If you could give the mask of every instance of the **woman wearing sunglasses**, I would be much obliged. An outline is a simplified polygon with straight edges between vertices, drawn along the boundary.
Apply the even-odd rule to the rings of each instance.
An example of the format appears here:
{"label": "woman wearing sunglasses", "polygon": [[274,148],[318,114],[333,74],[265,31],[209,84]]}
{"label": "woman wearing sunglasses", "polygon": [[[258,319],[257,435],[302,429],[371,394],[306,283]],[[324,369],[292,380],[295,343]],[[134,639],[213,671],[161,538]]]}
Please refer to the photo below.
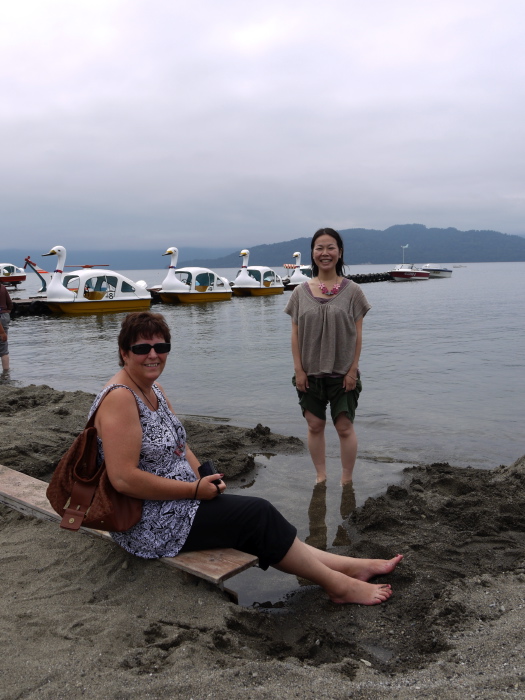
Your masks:
{"label": "woman wearing sunglasses", "polygon": [[186,433],[157,380],[163,371],[170,349],[170,331],[162,315],[149,312],[131,313],[124,319],[118,341],[120,369],[97,396],[91,410],[97,410],[95,425],[98,431],[100,457],[105,459],[109,479],[118,491],[145,500],[141,520],[128,531],[112,533],[113,539],[127,551],[144,558],[171,557],[185,551],[225,547],[232,547],[258,556],[261,568],[266,569],[270,566],[309,580],[322,586],[333,602],[372,605],[386,601],[392,594],[390,584],[368,584],[370,578],[390,573],[403,557],[398,555],[390,560],[350,558],[315,549],[296,538],[296,529],[268,501],[254,497],[224,494],[226,487],[221,474],[198,477],[199,460],[186,444]]}

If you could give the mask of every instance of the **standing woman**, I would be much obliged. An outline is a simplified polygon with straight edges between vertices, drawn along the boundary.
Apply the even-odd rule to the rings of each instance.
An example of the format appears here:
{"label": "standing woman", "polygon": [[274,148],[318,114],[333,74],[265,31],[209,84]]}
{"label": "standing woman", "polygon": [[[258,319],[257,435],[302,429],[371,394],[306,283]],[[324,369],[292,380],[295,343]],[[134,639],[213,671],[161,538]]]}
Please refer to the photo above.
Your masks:
{"label": "standing woman", "polygon": [[10,321],[10,313],[13,307],[13,303],[5,286],[0,282],[0,354],[2,370],[5,374],[9,369],[8,329]]}
{"label": "standing woman", "polygon": [[292,317],[292,351],[295,374],[293,381],[298,393],[300,405],[308,425],[308,446],[317,474],[317,483],[326,481],[326,454],[325,441],[326,407],[330,404],[331,416],[340,440],[343,485],[351,482],[357,453],[357,439],[353,425],[359,395],[362,388],[358,366],[362,345],[362,330],[363,318],[371,307],[358,284],[343,277],[344,259],[344,244],[338,232],[330,228],[323,228],[314,233],[311,243],[312,280],[297,286],[284,310]]}

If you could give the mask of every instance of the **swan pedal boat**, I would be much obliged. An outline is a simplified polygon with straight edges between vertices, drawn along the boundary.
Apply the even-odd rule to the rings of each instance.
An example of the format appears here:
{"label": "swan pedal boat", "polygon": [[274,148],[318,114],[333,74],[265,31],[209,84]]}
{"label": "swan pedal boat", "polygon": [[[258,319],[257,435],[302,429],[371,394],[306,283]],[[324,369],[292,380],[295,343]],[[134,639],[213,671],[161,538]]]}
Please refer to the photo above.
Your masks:
{"label": "swan pedal boat", "polygon": [[291,274],[287,278],[283,278],[283,282],[287,290],[293,290],[297,286],[306,281],[309,281],[312,277],[312,272],[311,265],[301,265],[301,252],[295,252],[292,257],[297,258],[297,264],[285,264],[284,267],[292,270]]}
{"label": "swan pedal boat", "polygon": [[13,286],[15,287],[22,282],[26,280],[26,275],[23,269],[11,263],[0,263],[0,282],[6,286]]}
{"label": "swan pedal boat", "polygon": [[114,313],[147,310],[151,303],[151,295],[147,290],[147,284],[143,281],[135,282],[117,272],[89,267],[78,269],[65,273],[66,249],[62,246],[56,246],[43,256],[58,255],[57,265],[47,289],[46,302],[52,312],[76,315],[103,312],[110,312]]}
{"label": "swan pedal boat", "polygon": [[177,269],[178,251],[177,247],[171,247],[162,255],[170,255],[170,264],[168,273],[160,286],[151,287],[152,291],[156,292],[164,303],[174,304],[183,303],[204,303],[231,300],[232,292],[229,281],[207,268],[195,267],[186,267]]}
{"label": "swan pedal boat", "polygon": [[249,250],[241,250],[240,257],[243,257],[243,264],[232,284],[232,290],[234,295],[239,296],[264,296],[284,293],[284,284],[281,278],[273,269],[263,266],[248,266],[249,256]]}

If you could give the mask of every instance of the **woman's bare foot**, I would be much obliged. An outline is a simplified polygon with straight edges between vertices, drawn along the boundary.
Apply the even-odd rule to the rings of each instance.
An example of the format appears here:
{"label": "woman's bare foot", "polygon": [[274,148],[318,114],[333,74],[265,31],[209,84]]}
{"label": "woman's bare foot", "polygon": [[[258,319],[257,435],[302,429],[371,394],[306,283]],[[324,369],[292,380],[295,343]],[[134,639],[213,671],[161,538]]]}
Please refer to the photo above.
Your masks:
{"label": "woman's bare foot", "polygon": [[337,594],[329,594],[331,602],[339,604],[350,604],[373,605],[382,603],[389,599],[392,594],[392,590],[390,584],[372,584],[349,577],[346,577],[346,584],[341,588]]}
{"label": "woman's bare foot", "polygon": [[376,576],[388,574],[393,571],[403,558],[403,554],[399,554],[389,560],[379,559],[359,559],[349,558],[347,568],[346,566],[345,574],[360,581],[367,581]]}
{"label": "woman's bare foot", "polygon": [[326,475],[324,476],[317,476],[316,480],[316,484],[325,483],[326,483]]}

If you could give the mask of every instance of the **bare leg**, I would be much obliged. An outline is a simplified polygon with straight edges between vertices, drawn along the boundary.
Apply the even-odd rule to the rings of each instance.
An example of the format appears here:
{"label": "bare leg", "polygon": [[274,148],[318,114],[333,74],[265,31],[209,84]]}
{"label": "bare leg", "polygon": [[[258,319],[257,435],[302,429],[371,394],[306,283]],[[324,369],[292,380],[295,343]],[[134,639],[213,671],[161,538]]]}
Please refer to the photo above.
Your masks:
{"label": "bare leg", "polygon": [[[342,565],[339,560],[343,560],[346,558],[317,550],[307,545],[296,538],[286,555],[275,568],[309,580],[321,586],[328,594],[333,603],[353,603],[367,605],[373,605],[386,601],[393,593],[389,584],[371,584],[359,578],[351,577],[341,571]],[[355,570],[360,569],[354,563]],[[356,562],[360,560],[352,560]]]}
{"label": "bare leg", "polygon": [[308,448],[317,473],[317,484],[326,480],[326,458],[325,435],[324,433],[326,422],[313,415],[310,411],[305,411],[305,416],[308,426]]}
{"label": "bare leg", "polygon": [[392,572],[403,558],[403,555],[399,554],[389,560],[381,559],[371,559],[347,557],[320,550],[315,550],[314,554],[320,561],[333,570],[341,572],[348,576],[359,580],[366,581],[378,575],[384,575]]}
{"label": "bare leg", "polygon": [[2,370],[5,371],[9,370],[9,354],[5,355],[4,354],[1,358]]}
{"label": "bare leg", "polygon": [[358,443],[356,434],[352,423],[344,413],[340,413],[335,422],[335,427],[339,436],[340,444],[340,449],[342,468],[342,475],[341,484],[343,485],[352,482],[353,472],[356,460]]}

